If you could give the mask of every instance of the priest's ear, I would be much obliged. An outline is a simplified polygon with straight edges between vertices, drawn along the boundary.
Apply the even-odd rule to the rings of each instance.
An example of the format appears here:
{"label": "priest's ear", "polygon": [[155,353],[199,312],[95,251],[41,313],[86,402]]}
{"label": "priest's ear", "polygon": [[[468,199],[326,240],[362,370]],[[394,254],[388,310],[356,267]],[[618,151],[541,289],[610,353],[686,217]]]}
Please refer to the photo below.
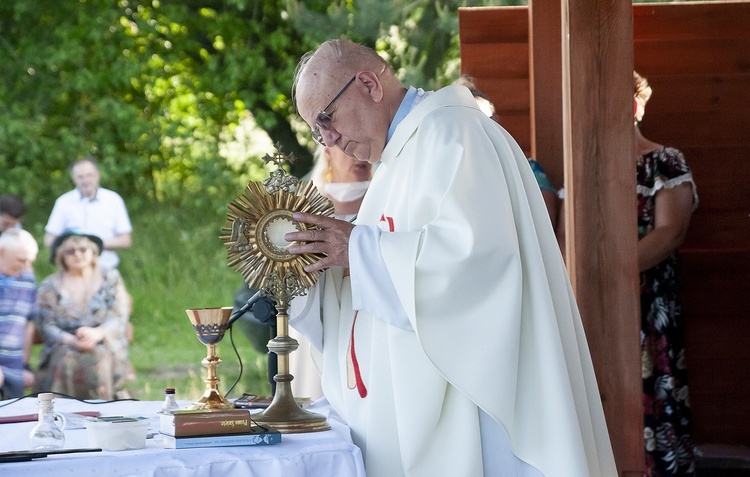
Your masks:
{"label": "priest's ear", "polygon": [[357,74],[357,81],[366,88],[368,96],[375,102],[380,102],[383,98],[384,95],[383,86],[377,74],[371,71],[362,71]]}

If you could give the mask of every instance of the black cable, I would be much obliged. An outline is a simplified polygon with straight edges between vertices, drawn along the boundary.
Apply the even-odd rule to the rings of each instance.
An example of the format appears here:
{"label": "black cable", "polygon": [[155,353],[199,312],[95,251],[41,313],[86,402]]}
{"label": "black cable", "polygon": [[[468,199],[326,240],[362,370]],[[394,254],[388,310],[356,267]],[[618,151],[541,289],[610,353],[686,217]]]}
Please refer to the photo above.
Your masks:
{"label": "black cable", "polygon": [[229,395],[240,380],[242,376],[243,372],[243,364],[239,353],[233,339],[233,335],[232,331],[234,327],[230,325],[229,330],[230,342],[237,358],[239,363],[239,373],[236,379],[232,385],[225,394],[225,398]]}
{"label": "black cable", "polygon": [[[135,398],[120,398],[112,400],[109,400],[94,402],[78,398],[63,393],[57,392],[51,392],[52,394],[81,402],[87,404],[91,404],[95,405],[113,403],[113,402],[130,401],[140,401]],[[0,408],[13,404],[23,399],[33,397],[38,397],[38,394],[45,392],[45,391],[28,394],[14,399],[13,399],[6,403],[0,404]]]}

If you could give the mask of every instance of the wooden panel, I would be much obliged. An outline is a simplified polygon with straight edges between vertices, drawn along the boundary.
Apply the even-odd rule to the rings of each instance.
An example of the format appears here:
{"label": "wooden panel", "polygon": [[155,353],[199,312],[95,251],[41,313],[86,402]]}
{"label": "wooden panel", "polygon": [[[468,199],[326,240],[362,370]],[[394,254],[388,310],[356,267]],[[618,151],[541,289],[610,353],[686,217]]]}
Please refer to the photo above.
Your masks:
{"label": "wooden panel", "polygon": [[[649,103],[649,112],[652,108],[661,112],[705,111],[718,110],[746,110],[750,108],[750,77],[746,74],[724,74],[720,75],[712,73],[685,75],[667,74],[659,71],[643,70],[649,71],[648,80],[655,92]],[[641,69],[645,66],[639,63]],[[750,47],[747,55],[750,56]]]}
{"label": "wooden panel", "polygon": [[530,48],[532,52],[530,66],[532,87],[530,97],[531,107],[532,155],[543,167],[553,186],[557,188],[562,187],[564,180],[564,168],[562,151],[564,146],[563,136],[562,63],[562,49],[557,47],[562,37],[561,0],[535,0],[529,6],[530,30],[533,34],[529,35]]}
{"label": "wooden panel", "polygon": [[527,77],[521,78],[505,78],[501,81],[496,81],[497,76],[484,76],[475,74],[472,70],[471,75],[475,78],[475,82],[478,88],[490,97],[497,110],[515,114],[521,113],[529,115],[529,94],[530,85]]}
{"label": "wooden panel", "polygon": [[[686,357],[688,365],[695,441],[747,445],[748,421],[747,397],[750,393],[750,382],[747,378],[750,349],[747,333],[750,328],[750,294],[746,288],[750,280],[750,253],[746,250],[720,252],[710,251],[682,251],[683,303],[687,322],[686,331]],[[707,287],[712,295],[707,296]]]}
{"label": "wooden panel", "polygon": [[473,43],[462,48],[462,53],[483,60],[472,65],[472,76],[503,78],[528,78],[529,73],[528,52],[528,44],[524,43]]}
{"label": "wooden panel", "polygon": [[[459,8],[459,26],[461,41],[462,73],[474,77],[477,88],[486,94],[494,105],[501,125],[510,132],[527,155],[531,155],[532,143],[529,105],[530,101],[528,32],[527,8],[523,7],[481,7],[481,8]],[[504,17],[501,23],[496,22],[498,13]]]}
{"label": "wooden panel", "polygon": [[[657,103],[649,103],[646,114],[648,118],[644,118],[644,134],[647,129],[651,135],[647,137],[658,138],[658,142],[688,148],[704,147],[713,143],[723,146],[737,146],[747,144],[750,133],[750,110],[736,110],[728,114],[729,110],[722,110],[671,112],[663,112],[656,109]],[[654,95],[658,94],[655,89]]]}
{"label": "wooden panel", "polygon": [[681,40],[748,36],[750,29],[747,22],[747,12],[750,8],[750,3],[728,3],[710,2],[712,3],[682,4],[666,4],[654,5],[642,4],[634,5],[633,13],[634,21],[634,39],[639,40],[655,38],[664,39]]}
{"label": "wooden panel", "polygon": [[664,63],[657,63],[661,60],[669,59],[669,71],[674,74],[688,75],[693,74],[703,74],[710,72],[716,75],[750,71],[750,37],[742,40],[735,38],[720,39],[675,41],[667,40],[635,41],[636,49],[649,50],[649,54],[641,57],[638,62],[639,68],[650,71],[664,70]]}
{"label": "wooden panel", "polygon": [[[465,57],[463,48],[474,43],[500,43],[513,42],[528,43],[528,16],[526,7],[472,7],[472,8],[458,8],[459,31],[461,46],[461,58]],[[498,19],[502,20],[498,24]]]}

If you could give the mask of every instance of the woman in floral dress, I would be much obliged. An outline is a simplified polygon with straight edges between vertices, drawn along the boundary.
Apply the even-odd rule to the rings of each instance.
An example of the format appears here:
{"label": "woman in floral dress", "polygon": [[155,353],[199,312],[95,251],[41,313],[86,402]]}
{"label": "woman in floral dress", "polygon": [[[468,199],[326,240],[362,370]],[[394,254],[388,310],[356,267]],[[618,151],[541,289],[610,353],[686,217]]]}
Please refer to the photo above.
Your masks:
{"label": "woman in floral dress", "polygon": [[646,475],[650,477],[691,476],[695,473],[693,446],[690,436],[690,408],[685,360],[684,320],[679,295],[678,264],[677,250],[685,237],[692,213],[699,202],[691,172],[680,151],[650,141],[641,134],[638,124],[642,118],[651,90],[646,80],[634,72],[635,99],[634,103],[637,162],[638,228],[639,235],[638,252],[640,275],[642,364],[643,381],[644,433],[646,456]]}
{"label": "woman in floral dress", "polygon": [[57,392],[81,399],[113,399],[124,383],[135,378],[128,357],[128,344],[125,331],[129,316],[129,298],[120,275],[116,269],[104,271],[96,263],[102,248],[102,242],[98,237],[75,232],[66,232],[57,238],[51,248],[52,259],[59,270],[42,281],[37,294],[38,314],[37,322],[43,342],[36,379],[36,391],[41,392]]}

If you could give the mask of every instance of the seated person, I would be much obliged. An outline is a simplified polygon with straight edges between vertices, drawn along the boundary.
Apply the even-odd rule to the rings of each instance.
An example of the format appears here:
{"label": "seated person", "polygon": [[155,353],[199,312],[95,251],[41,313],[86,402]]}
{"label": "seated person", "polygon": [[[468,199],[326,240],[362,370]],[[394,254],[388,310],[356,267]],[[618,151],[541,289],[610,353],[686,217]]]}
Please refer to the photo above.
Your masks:
{"label": "seated person", "polygon": [[30,233],[24,230],[11,228],[0,236],[0,399],[17,398],[23,396],[24,388],[33,386],[33,375],[25,368],[28,361],[33,331],[32,315],[36,298],[36,280],[30,268],[38,253],[38,244]]}
{"label": "seated person", "polygon": [[51,248],[51,258],[58,271],[43,280],[38,288],[38,313],[37,322],[43,342],[36,378],[36,392],[59,392],[81,399],[113,399],[125,382],[135,378],[128,359],[128,344],[125,333],[129,317],[129,297],[118,269],[102,270],[97,263],[104,244],[100,238],[75,231],[67,231],[56,238]]}

